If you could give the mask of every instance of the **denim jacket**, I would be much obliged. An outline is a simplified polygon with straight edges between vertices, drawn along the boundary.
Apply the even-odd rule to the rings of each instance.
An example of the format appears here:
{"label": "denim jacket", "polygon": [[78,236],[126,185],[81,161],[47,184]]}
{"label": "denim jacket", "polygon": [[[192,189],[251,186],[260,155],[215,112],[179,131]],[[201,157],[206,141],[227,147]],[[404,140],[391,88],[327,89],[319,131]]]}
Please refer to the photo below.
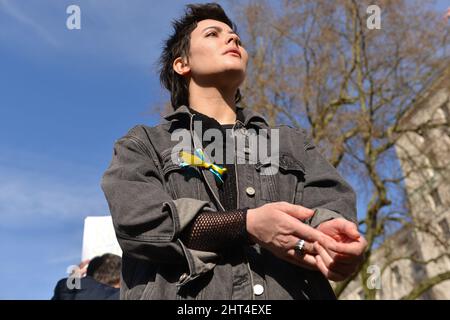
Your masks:
{"label": "denim jacket", "polygon": [[[196,167],[188,171],[173,160],[178,141],[173,141],[173,133],[183,132],[188,134],[195,147],[199,140],[199,132],[194,125],[195,117],[186,106],[181,106],[165,118],[167,122],[151,127],[143,125],[135,126],[124,136],[115,142],[112,160],[102,178],[101,185],[106,197],[113,220],[116,235],[123,252],[121,294],[121,299],[252,299],[256,300],[273,299],[334,299],[335,295],[328,281],[320,272],[307,270],[282,260],[257,244],[251,245],[247,244],[221,252],[198,251],[187,248],[179,238],[181,231],[202,211],[220,211],[221,206],[214,174],[208,170]],[[314,227],[325,221],[340,217],[356,222],[355,194],[350,186],[324,158],[306,136],[304,130],[282,125],[270,128],[263,115],[243,107],[244,122],[237,119],[233,129],[234,137],[243,139],[245,146],[236,150],[235,160],[238,208],[255,208],[271,202],[284,201],[315,209],[315,215],[306,222]],[[272,174],[266,174],[273,167],[274,157],[261,158],[251,164],[248,160],[249,135],[267,129],[269,142],[273,140],[274,131],[278,136],[277,170]]]}

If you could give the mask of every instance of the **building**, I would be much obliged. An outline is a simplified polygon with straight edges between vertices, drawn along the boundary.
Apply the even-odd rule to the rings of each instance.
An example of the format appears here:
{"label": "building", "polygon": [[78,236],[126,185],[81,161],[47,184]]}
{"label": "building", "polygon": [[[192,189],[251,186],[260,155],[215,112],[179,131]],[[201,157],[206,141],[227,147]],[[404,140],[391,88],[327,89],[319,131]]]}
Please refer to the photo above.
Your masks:
{"label": "building", "polygon": [[[383,246],[373,252],[371,261],[376,270],[365,270],[370,273],[377,272],[381,275],[378,289],[376,289],[376,299],[398,299],[406,295],[424,279],[432,279],[445,272],[450,272],[450,124],[450,67],[436,77],[402,119],[400,128],[406,129],[397,142],[396,149],[405,177],[404,183],[411,220],[410,224],[400,229],[388,238]],[[421,295],[419,299],[450,299],[450,279],[436,285]],[[360,299],[364,297],[361,282],[358,278],[350,283],[342,294],[340,299]],[[428,260],[427,264],[421,263]]]}

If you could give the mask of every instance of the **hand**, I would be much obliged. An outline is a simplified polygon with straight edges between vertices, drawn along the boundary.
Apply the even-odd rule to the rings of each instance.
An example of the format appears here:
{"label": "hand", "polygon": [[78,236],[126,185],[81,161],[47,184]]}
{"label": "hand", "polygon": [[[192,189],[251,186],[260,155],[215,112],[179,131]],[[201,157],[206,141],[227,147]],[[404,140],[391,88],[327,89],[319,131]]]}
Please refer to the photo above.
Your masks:
{"label": "hand", "polygon": [[317,251],[316,260],[317,266],[322,273],[330,280],[337,281],[342,281],[354,274],[363,260],[363,255],[367,245],[367,241],[359,233],[355,224],[343,218],[337,218],[320,224],[317,229],[337,241],[325,246],[320,243],[314,243],[314,247]]}
{"label": "hand", "polygon": [[[318,270],[315,256],[317,253],[313,245],[314,241],[320,243],[325,247],[336,241],[321,232],[305,224],[301,221],[309,218],[314,214],[313,210],[286,202],[273,202],[247,211],[247,230],[249,235],[252,240],[268,250],[278,257],[296,265],[312,270]],[[304,255],[299,255],[294,249],[299,239],[305,240]]]}
{"label": "hand", "polygon": [[85,277],[87,272],[87,268],[90,261],[91,260],[85,260],[79,263],[78,268],[73,269],[71,275],[71,276],[75,275],[77,277],[82,278],[80,277]]}

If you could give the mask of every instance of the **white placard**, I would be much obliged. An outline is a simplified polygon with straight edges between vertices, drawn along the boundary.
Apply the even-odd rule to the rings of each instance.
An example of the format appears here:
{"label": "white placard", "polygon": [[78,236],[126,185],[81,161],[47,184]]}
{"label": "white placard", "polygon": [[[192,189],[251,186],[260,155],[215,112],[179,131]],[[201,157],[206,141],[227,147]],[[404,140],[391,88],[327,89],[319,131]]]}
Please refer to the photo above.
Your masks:
{"label": "white placard", "polygon": [[111,216],[90,216],[85,218],[83,239],[82,256],[82,261],[94,258],[94,257],[102,255],[106,253],[111,253],[122,257],[122,251],[117,241],[113,225]]}

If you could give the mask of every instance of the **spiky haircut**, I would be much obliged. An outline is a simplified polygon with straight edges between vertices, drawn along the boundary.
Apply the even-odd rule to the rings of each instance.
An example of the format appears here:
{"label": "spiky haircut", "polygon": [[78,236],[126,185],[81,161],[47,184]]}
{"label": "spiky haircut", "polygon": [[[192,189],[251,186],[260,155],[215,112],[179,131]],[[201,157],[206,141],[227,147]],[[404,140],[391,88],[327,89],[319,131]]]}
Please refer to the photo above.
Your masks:
{"label": "spiky haircut", "polygon": [[[228,17],[221,6],[216,3],[208,3],[204,4],[188,4],[185,8],[184,16],[177,20],[172,20],[173,33],[164,43],[163,50],[159,60],[160,83],[171,93],[171,102],[173,109],[177,109],[180,105],[189,105],[189,95],[188,84],[185,78],[174,71],[173,66],[174,60],[178,57],[187,58],[190,50],[190,40],[192,31],[197,27],[197,23],[203,20],[210,19],[216,20],[227,24],[233,31],[237,33],[237,27]],[[241,95],[238,88],[235,97],[235,104],[241,100]]]}

